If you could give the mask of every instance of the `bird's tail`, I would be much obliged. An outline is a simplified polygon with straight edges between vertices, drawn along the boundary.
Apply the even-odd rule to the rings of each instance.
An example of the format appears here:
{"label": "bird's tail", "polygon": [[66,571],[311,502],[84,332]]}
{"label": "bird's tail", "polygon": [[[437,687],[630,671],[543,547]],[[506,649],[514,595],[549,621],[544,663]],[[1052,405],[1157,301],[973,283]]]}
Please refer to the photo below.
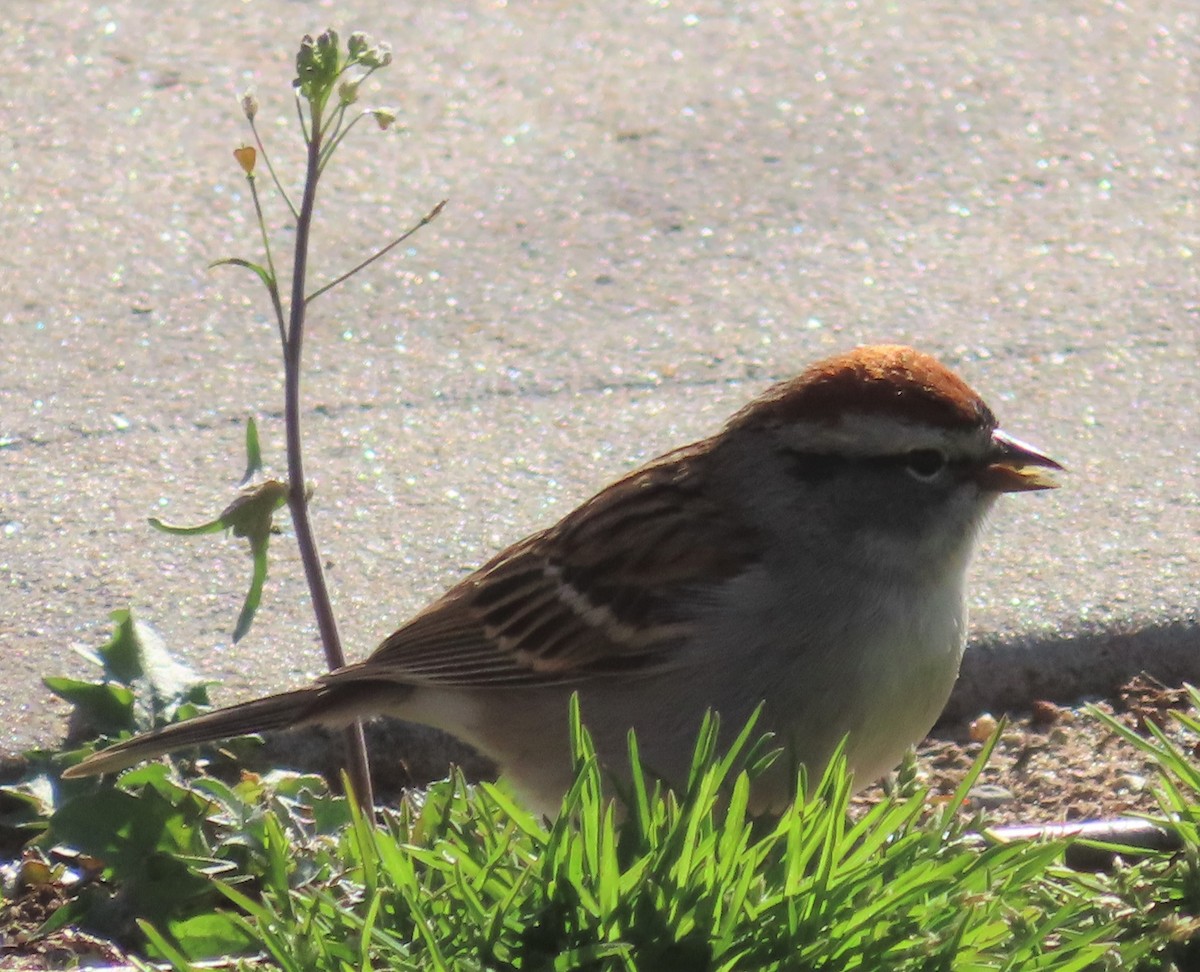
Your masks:
{"label": "bird's tail", "polygon": [[[62,773],[64,778],[76,778],[118,771],[138,763],[184,747],[252,733],[292,727],[313,722],[338,721],[339,699],[344,700],[344,694],[335,687],[319,684],[258,699],[208,713],[131,738],[96,753]],[[342,722],[353,718],[354,712],[347,712]]]}

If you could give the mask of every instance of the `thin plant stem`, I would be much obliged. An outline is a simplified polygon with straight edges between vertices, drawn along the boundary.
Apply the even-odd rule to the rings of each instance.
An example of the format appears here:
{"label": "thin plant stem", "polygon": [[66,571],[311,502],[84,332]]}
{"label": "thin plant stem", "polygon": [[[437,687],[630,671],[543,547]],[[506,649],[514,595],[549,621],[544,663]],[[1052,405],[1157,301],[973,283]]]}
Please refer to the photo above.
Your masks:
{"label": "thin plant stem", "polygon": [[315,135],[309,131],[309,127],[304,115],[301,96],[299,90],[297,90],[295,96],[297,112],[303,137],[306,143],[311,145],[314,139]]}
{"label": "thin plant stem", "polygon": [[[343,129],[343,125],[346,113],[351,103],[339,103],[336,121],[325,140],[320,166],[320,172],[324,170],[326,164],[341,142],[358,121],[372,112],[368,111],[361,112]],[[356,86],[361,87],[378,68],[372,67],[359,77],[356,81]],[[340,73],[344,75],[349,66]]]}
{"label": "thin plant stem", "polygon": [[322,132],[322,141],[323,145],[318,165],[318,172],[323,171],[325,161],[330,157],[338,142],[338,135],[342,128],[347,106],[339,103],[338,107],[335,109],[333,121],[328,125],[326,131]]}
{"label": "thin plant stem", "polygon": [[448,201],[442,200],[416,224],[370,257],[360,263],[331,282],[319,288],[306,298],[307,302],[311,302],[320,296],[368,266],[385,255],[401,243],[409,238],[420,229],[434,220],[440,213]]}
{"label": "thin plant stem", "polygon": [[268,272],[271,282],[268,290],[277,321],[283,352],[286,358],[288,341],[283,309],[279,293],[278,280],[274,265],[265,221],[253,173],[248,173],[247,178],[263,242]]}
{"label": "thin plant stem", "polygon": [[[303,460],[300,412],[300,380],[306,303],[304,292],[310,231],[319,176],[320,142],[320,106],[312,103],[312,136],[307,139],[308,151],[304,191],[297,219],[289,326],[285,346],[285,417],[290,508],[298,545],[328,666],[334,669],[345,666],[345,658],[310,516]],[[347,772],[360,805],[366,815],[373,814],[373,796],[362,724],[357,722],[345,731]]]}
{"label": "thin plant stem", "polygon": [[275,186],[291,212],[293,219],[298,218],[297,211],[274,169],[273,164],[258,131],[254,120],[250,118],[249,122],[259,153],[266,164]]}
{"label": "thin plant stem", "polygon": [[329,134],[329,139],[323,149],[318,171],[323,172],[327,163],[345,137],[363,115],[362,112],[354,118],[343,129],[343,123],[347,106],[340,105],[338,111],[338,121]]}
{"label": "thin plant stem", "polygon": [[361,120],[372,115],[372,111],[364,111],[355,116],[345,127],[339,131],[335,131],[333,138],[323,151],[323,157],[319,169],[323,172],[326,165],[340,143]]}

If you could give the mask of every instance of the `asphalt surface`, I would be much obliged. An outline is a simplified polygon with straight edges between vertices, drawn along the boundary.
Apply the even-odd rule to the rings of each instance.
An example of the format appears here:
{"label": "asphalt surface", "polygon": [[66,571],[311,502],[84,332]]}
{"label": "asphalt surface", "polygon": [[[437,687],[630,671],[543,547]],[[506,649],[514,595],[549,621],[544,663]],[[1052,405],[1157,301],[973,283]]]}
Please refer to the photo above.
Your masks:
{"label": "asphalt surface", "polygon": [[[290,86],[299,36],[330,25],[391,41],[397,58],[363,102],[397,105],[405,133],[356,130],[323,183],[312,279],[331,279],[445,197],[445,214],[400,251],[314,304],[306,360],[305,420],[318,529],[349,655],[360,657],[421,604],[504,545],[551,521],[639,461],[712,431],[740,404],[817,357],[864,342],[904,341],[940,355],[985,395],[1011,433],[1036,443],[1071,468],[1063,489],[1001,502],[973,573],[973,632],[958,707],[1104,692],[1127,670],[1200,679],[1200,438],[1196,418],[1200,392],[1200,11],[1193,0],[1153,3],[759,2],[463,3],[49,3],[9,10],[0,65],[0,676],[0,752],[60,740],[66,711],[41,686],[42,675],[92,673],[78,653],[105,640],[110,610],[131,606],[228,701],[302,680],[322,664],[289,525],[279,537],[260,621],[241,644],[228,641],[251,565],[233,539],[166,537],[147,528],[147,516],[192,523],[220,511],[241,473],[244,416],[258,416],[268,460],[282,476],[281,382],[276,329],[249,273],[205,267],[222,256],[260,257],[258,235],[233,149],[248,137],[237,99],[253,85],[272,155],[293,186],[300,158]],[[282,206],[268,199],[280,251],[292,239]]]}

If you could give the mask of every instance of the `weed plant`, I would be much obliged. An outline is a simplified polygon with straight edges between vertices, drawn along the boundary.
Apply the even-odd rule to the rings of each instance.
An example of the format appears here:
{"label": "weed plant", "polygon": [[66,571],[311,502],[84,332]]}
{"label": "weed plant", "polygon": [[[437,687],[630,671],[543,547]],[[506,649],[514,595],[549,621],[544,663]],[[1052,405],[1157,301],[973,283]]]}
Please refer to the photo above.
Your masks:
{"label": "weed plant", "polygon": [[[67,900],[44,925],[44,933],[70,925],[107,935],[180,971],[215,957],[242,956],[293,972],[361,970],[900,970],[1181,970],[1200,967],[1193,941],[1200,923],[1200,768],[1160,731],[1146,739],[1113,721],[1110,727],[1153,754],[1161,767],[1161,825],[1179,834],[1184,850],[1130,856],[1110,873],[1077,873],[1063,866],[1063,841],[1012,843],[978,839],[984,823],[962,809],[995,738],[949,802],[937,807],[912,776],[857,820],[848,812],[852,785],[842,758],[835,758],[819,781],[798,777],[795,804],[775,819],[752,818],[746,810],[750,779],[772,758],[770,743],[746,725],[729,751],[718,751],[715,717],[700,732],[689,778],[681,792],[665,790],[640,768],[636,738],[629,737],[632,784],[615,800],[575,706],[569,716],[577,776],[553,822],[534,818],[498,784],[469,785],[458,772],[376,819],[362,753],[348,762],[351,798],[333,793],[322,779],[285,772],[257,775],[237,770],[237,745],[132,769],[112,781],[61,781],[59,774],[97,746],[93,740],[59,752],[31,752],[29,777],[6,790],[6,825],[32,838],[23,863],[5,889],[6,904],[38,881],[59,888]],[[335,32],[301,42],[294,88],[307,159],[301,200],[295,205],[277,176],[255,127],[256,100],[242,101],[256,143],[234,151],[248,182],[262,236],[263,258],[217,261],[250,270],[266,289],[277,319],[286,379],[288,481],[256,480],[262,466],[255,426],[248,424],[245,489],[218,518],[197,527],[155,526],[182,534],[228,530],[250,543],[255,568],[234,636],[245,635],[261,602],[273,513],[288,505],[330,665],[343,661],[311,524],[301,450],[299,391],[305,310],[314,300],[406,239],[413,229],[326,285],[307,289],[307,245],[319,180],[345,136],[365,117],[388,127],[392,111],[354,108],[365,78],[391,63],[390,50],[354,33],[343,50]],[[47,686],[74,705],[81,735],[111,739],[194,714],[208,705],[207,692],[131,613],[118,612],[113,638],[92,657],[102,670],[97,681],[48,678]],[[296,226],[289,301],[280,285],[255,179],[260,157]],[[1189,713],[1181,721],[1200,739],[1200,720]]]}

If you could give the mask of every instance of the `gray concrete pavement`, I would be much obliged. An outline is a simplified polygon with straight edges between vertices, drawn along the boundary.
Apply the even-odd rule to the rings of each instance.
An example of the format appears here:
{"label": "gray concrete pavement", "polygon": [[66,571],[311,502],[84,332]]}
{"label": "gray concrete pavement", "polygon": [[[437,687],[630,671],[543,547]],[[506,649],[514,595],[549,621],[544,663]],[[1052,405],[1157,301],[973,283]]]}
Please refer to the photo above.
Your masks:
{"label": "gray concrete pavement", "polygon": [[[1143,663],[1200,679],[1198,348],[1200,329],[1200,15],[1193,0],[1141,5],[923,0],[906,3],[408,3],[339,4],[332,25],[392,41],[398,57],[366,100],[399,105],[408,133],[352,137],[325,186],[313,266],[329,278],[445,196],[447,211],[403,252],[315,304],[308,349],[307,424],[319,530],[350,654],[362,655],[409,613],[499,547],[550,521],[639,460],[710,431],[747,398],[816,357],[866,341],[910,341],[954,364],[993,404],[1009,431],[1039,444],[1072,468],[1064,490],[1003,501],[974,574],[974,637],[962,704],[1057,692],[1103,690],[1122,667]],[[240,471],[243,416],[259,415],[269,458],[282,468],[277,337],[252,278],[235,270],[205,271],[210,259],[259,253],[243,182],[230,153],[246,136],[236,97],[253,83],[277,163],[298,171],[289,83],[299,35],[328,25],[327,6],[286,2],[83,5],[51,0],[9,11],[0,66],[0,233],[0,720],[0,751],[58,740],[64,712],[39,685],[42,674],[88,672],[72,649],[102,642],[110,610],[131,605],[230,700],[294,682],[322,665],[290,536],[280,537],[260,623],[241,645],[228,644],[250,564],[234,541],[162,537],[146,527],[147,515],[192,522],[220,509]]]}

